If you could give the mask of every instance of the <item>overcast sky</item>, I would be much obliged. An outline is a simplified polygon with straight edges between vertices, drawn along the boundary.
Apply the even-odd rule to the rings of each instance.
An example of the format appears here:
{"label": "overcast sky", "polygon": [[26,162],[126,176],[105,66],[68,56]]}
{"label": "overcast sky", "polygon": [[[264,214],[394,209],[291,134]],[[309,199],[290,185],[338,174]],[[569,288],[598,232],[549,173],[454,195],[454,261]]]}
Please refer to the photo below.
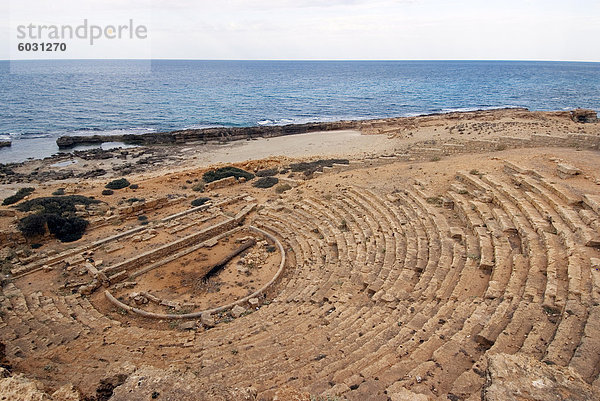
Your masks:
{"label": "overcast sky", "polygon": [[[203,59],[462,59],[600,61],[600,0],[504,0],[500,1],[470,0],[330,0],[326,1],[302,0],[78,0],[78,4],[86,4],[87,14],[68,6],[69,0],[42,1],[52,5],[58,19],[71,21],[84,18],[109,18],[117,22],[131,17],[141,20],[150,15],[149,34],[152,58]],[[9,59],[9,49],[15,44],[10,19],[0,19],[0,59]],[[22,5],[33,6],[43,0],[10,0]],[[3,0],[0,12],[10,16],[7,3]],[[32,21],[40,17],[31,14]],[[102,57],[97,51],[89,53]]]}

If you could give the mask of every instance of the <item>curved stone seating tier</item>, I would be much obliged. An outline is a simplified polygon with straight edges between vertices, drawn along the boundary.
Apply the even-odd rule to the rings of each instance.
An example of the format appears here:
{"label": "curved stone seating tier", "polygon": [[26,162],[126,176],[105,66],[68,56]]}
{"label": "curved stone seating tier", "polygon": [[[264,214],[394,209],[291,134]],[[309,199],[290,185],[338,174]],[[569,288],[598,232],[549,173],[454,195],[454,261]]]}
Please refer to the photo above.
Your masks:
{"label": "curved stone seating tier", "polygon": [[[175,367],[197,366],[199,383],[235,383],[237,387],[256,386],[264,399],[270,399],[281,386],[298,387],[318,396],[354,400],[388,395],[405,388],[438,399],[478,400],[486,381],[487,356],[498,353],[525,354],[550,364],[573,367],[588,383],[600,383],[600,306],[600,269],[596,247],[598,212],[594,196],[575,194],[533,170],[507,163],[505,172],[473,174],[459,171],[449,190],[439,195],[420,182],[392,193],[357,187],[337,187],[326,195],[316,195],[295,201],[287,198],[259,209],[252,217],[252,229],[269,239],[283,256],[277,274],[265,287],[234,303],[188,314],[151,314],[118,301],[107,291],[106,296],[114,305],[135,315],[164,319],[201,319],[203,313],[225,313],[234,306],[268,291],[270,298],[251,313],[206,330],[166,332],[125,325],[95,310],[98,299],[31,291],[21,282],[9,283],[1,292],[0,335],[7,341],[7,355],[16,361],[39,357],[44,364],[65,347],[88,348],[79,355],[83,368],[74,378],[83,382],[88,372],[104,369],[96,353],[110,361],[106,342],[111,342],[110,352],[133,352],[143,346],[139,359],[172,360]],[[472,146],[496,146],[482,142]]]}

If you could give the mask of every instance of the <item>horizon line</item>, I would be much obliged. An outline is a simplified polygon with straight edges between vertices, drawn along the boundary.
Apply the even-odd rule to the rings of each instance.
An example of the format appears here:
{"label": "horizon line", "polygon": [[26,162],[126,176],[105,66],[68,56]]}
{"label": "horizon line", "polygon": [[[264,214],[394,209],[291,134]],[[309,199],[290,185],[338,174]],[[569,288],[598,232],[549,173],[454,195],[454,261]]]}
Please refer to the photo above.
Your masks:
{"label": "horizon line", "polygon": [[553,62],[576,63],[600,63],[600,61],[584,60],[562,60],[540,59],[321,59],[317,58],[313,59],[309,58],[305,59],[281,59],[275,58],[253,59],[213,59],[209,58],[205,59],[195,58],[150,58],[146,59],[104,58],[90,58],[68,59],[42,58],[38,59],[0,59],[0,62],[48,61],[151,61],[244,61],[263,61],[267,62],[271,61],[286,62]]}

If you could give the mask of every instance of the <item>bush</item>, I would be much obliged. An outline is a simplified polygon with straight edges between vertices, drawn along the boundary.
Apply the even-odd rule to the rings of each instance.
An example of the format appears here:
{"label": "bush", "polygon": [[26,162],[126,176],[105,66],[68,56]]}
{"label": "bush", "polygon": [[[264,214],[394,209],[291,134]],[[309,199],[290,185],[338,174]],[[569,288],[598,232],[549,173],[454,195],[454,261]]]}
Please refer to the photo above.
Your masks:
{"label": "bush", "polygon": [[46,234],[46,226],[51,234],[52,234],[62,242],[71,242],[80,239],[83,235],[89,223],[84,219],[77,217],[65,217],[55,214],[35,214],[23,218],[19,221],[18,228],[25,237],[30,238]]}
{"label": "bush", "polygon": [[134,197],[126,200],[127,203],[131,204],[137,202],[145,202],[145,198],[140,198]]}
{"label": "bush", "polygon": [[256,173],[256,176],[261,177],[265,177],[274,176],[278,174],[278,170],[277,168],[273,168],[271,169],[265,169],[261,170]]}
{"label": "bush", "polygon": [[196,199],[191,202],[191,205],[195,207],[201,206],[211,199],[207,197],[202,197]]}
{"label": "bush", "polygon": [[108,183],[104,188],[116,190],[124,188],[130,186],[130,182],[126,179],[125,178],[121,178],[121,179],[114,180]]}
{"label": "bush", "polygon": [[191,189],[194,191],[199,192],[204,192],[205,188],[205,187],[204,183],[200,182],[202,183],[198,183],[194,185],[193,185]]}
{"label": "bush", "polygon": [[47,215],[47,223],[50,233],[52,234],[62,242],[72,242],[80,239],[83,235],[89,223],[85,220],[78,217],[66,218],[56,215]]}
{"label": "bush", "polygon": [[82,237],[89,223],[85,220],[74,215],[76,211],[76,205],[87,205],[100,202],[97,200],[78,195],[72,195],[70,196],[61,196],[37,198],[24,202],[17,206],[17,209],[21,211],[35,211],[35,214],[22,218],[19,222],[18,227],[25,237],[29,238],[45,234],[47,230],[62,242],[69,242],[78,240]]}
{"label": "bush", "polygon": [[234,167],[224,167],[215,170],[209,171],[203,174],[203,178],[204,182],[208,183],[232,176],[236,178],[244,177],[246,180],[250,180],[254,178],[253,174],[241,169]]}
{"label": "bush", "polygon": [[25,237],[28,238],[44,235],[46,232],[46,216],[44,215],[35,214],[33,215],[27,216],[21,219],[18,224],[18,228]]}
{"label": "bush", "polygon": [[144,221],[148,220],[148,217],[144,215],[140,215],[139,217],[138,215],[138,220],[140,221]]}
{"label": "bush", "polygon": [[114,193],[114,191],[109,189],[106,189],[102,191],[102,195],[106,196],[113,195]]}
{"label": "bush", "polygon": [[79,204],[88,206],[86,205],[101,203],[97,200],[79,195],[71,195],[67,196],[43,197],[29,200],[20,204],[16,208],[21,211],[36,211],[41,214],[51,214],[64,215],[70,213],[74,213],[76,209],[75,205]]}
{"label": "bush", "polygon": [[137,184],[132,184],[128,187],[131,189],[135,189],[134,190],[139,188],[139,185]]}
{"label": "bush", "polygon": [[27,196],[34,192],[35,188],[28,187],[26,188],[22,188],[17,191],[15,195],[10,196],[4,199],[2,205],[11,205],[20,201]]}
{"label": "bush", "polygon": [[290,184],[284,183],[286,184],[281,184],[276,187],[275,190],[277,194],[280,194],[293,188],[292,187]]}
{"label": "bush", "polygon": [[304,162],[291,164],[290,167],[293,172],[303,172],[307,177],[316,171],[322,171],[323,167],[333,167],[333,164],[349,164],[349,159],[322,159],[317,161],[309,162]]}
{"label": "bush", "polygon": [[270,188],[277,184],[279,181],[279,179],[275,177],[262,177],[257,180],[253,185],[254,187],[259,188]]}
{"label": "bush", "polygon": [[52,193],[52,195],[56,196],[60,196],[65,195],[65,189],[63,188],[58,188],[57,190]]}

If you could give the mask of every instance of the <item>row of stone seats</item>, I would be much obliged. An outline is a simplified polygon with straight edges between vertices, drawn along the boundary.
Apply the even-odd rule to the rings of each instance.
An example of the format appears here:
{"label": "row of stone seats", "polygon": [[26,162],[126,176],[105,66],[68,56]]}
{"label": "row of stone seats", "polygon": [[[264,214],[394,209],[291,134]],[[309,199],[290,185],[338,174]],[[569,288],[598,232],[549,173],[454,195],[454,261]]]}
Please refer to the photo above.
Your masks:
{"label": "row of stone seats", "polygon": [[[429,319],[433,327],[440,326],[440,321],[444,321],[446,320],[433,313],[435,310],[435,306],[432,310],[431,305],[436,304],[428,299],[426,309],[423,309],[424,314],[420,312],[416,314],[414,319],[410,320],[408,325],[406,326],[410,332],[414,332],[414,329],[423,327],[423,322],[428,322],[428,318],[433,315],[436,319]],[[392,364],[396,357],[395,358],[394,354],[386,353],[382,355],[378,354],[370,358],[373,364],[367,366],[365,373],[370,372],[375,372],[379,369],[381,369],[383,374],[383,369]],[[407,345],[404,339],[399,342],[401,348]],[[346,371],[350,372],[356,369],[354,365],[346,369]],[[452,315],[442,315],[451,320],[453,319]],[[388,341],[385,346],[386,350],[392,342]],[[464,320],[467,315],[463,315],[463,319],[458,319],[459,322]],[[445,309],[447,314],[452,309]],[[419,305],[415,301],[410,304]],[[426,231],[431,232],[431,229]]]}
{"label": "row of stone seats", "polygon": [[[534,246],[536,239],[531,235],[532,231],[526,219],[518,218],[521,214],[517,206],[489,185],[482,181],[476,175],[460,173],[457,178],[473,189],[465,192],[476,194],[481,193],[493,203],[487,203],[474,199],[467,203],[483,222],[483,228],[491,233],[494,261],[490,279],[485,298],[500,301],[495,306],[488,322],[476,338],[482,347],[490,348],[490,352],[506,352],[511,344],[514,351],[520,340],[515,332],[514,337],[505,342],[506,333],[519,324],[521,328],[521,340],[531,329],[519,318],[522,310],[526,310],[529,302],[521,297],[525,295],[530,268],[528,261],[521,253]],[[464,373],[456,382],[452,391],[456,393],[469,393],[474,389],[464,387],[468,383],[482,383],[482,378],[470,371]],[[482,365],[484,361],[483,355],[475,365]]]}
{"label": "row of stone seats", "polygon": [[[578,244],[596,248],[598,244],[598,233],[594,232],[580,220],[579,214],[568,206],[563,204],[561,198],[544,190],[529,178],[521,176],[513,176],[514,181],[534,191],[527,195],[538,209],[548,214],[562,241],[569,251],[568,256],[569,295],[567,301],[568,310],[556,333],[555,341],[550,345],[546,359],[564,366],[568,363],[573,366],[589,381],[595,380],[598,376],[599,370],[597,366],[600,358],[596,352],[600,344],[595,337],[590,335],[598,326],[596,306],[593,300],[594,293],[592,289],[593,284],[590,274],[592,270],[588,267],[588,258],[582,248]],[[576,350],[569,342],[574,333],[581,334],[581,339],[575,344]]]}
{"label": "row of stone seats", "polygon": [[[576,248],[579,237],[547,199],[537,192],[514,187],[510,177],[464,175],[460,181],[469,189],[466,193],[452,191],[455,211],[434,207],[420,185],[385,197],[375,191],[352,188],[333,193],[331,199],[311,198],[280,208],[268,208],[261,210],[254,223],[278,237],[290,253],[290,265],[273,302],[235,322],[235,331],[218,325],[189,347],[189,358],[202,358],[202,381],[221,381],[224,377],[240,386],[260,384],[262,393],[299,379],[313,392],[354,399],[405,387],[440,398],[451,392],[464,398],[476,396],[484,382],[485,354],[497,352],[527,353],[550,362],[573,366],[590,381],[597,380],[598,355],[590,355],[597,345],[595,333],[598,310],[589,309],[600,294],[593,291],[594,277],[582,265],[578,276],[569,246]],[[49,309],[55,308],[71,327],[84,333],[104,332],[113,341],[121,336],[115,350],[145,343],[150,352],[159,345],[166,358],[169,354],[168,348],[188,340],[183,334],[169,345],[159,332],[134,327],[122,328],[96,311],[85,297],[52,297]],[[34,305],[46,305],[48,299],[35,292],[23,297],[32,317],[50,331],[54,325]],[[483,255],[485,246],[492,267],[482,269],[479,258],[469,256],[473,250]],[[571,330],[579,336],[577,344],[565,347],[564,336]],[[234,363],[237,357],[233,350],[240,350],[251,363]],[[17,293],[10,306],[22,305]],[[553,229],[569,230],[561,236],[553,233]],[[576,301],[586,310],[573,309]],[[460,223],[455,214],[464,216],[464,223]],[[223,355],[228,346],[233,353]]]}
{"label": "row of stone seats", "polygon": [[[555,332],[550,328],[532,328],[547,340],[553,339],[546,349],[538,346],[537,355],[551,362],[566,365],[570,361],[580,371],[585,372],[584,376],[590,381],[598,377],[596,356],[593,363],[589,363],[590,352],[575,351],[575,347],[589,350],[598,345],[596,341],[585,335],[581,341],[572,341],[573,336],[578,337],[586,329],[582,327],[586,322],[597,326],[595,319],[586,319],[589,293],[585,288],[589,288],[588,279],[585,274],[586,266],[576,239],[587,238],[579,235],[580,231],[574,229],[574,214],[569,212],[568,196],[556,196],[544,191],[543,187],[520,176],[511,177],[513,181],[519,183],[522,189],[531,189],[535,192],[523,191],[519,197],[505,183],[499,183],[499,180],[486,175],[484,181],[494,185],[501,192],[508,195],[510,199],[519,201],[521,210],[537,230],[547,256],[547,260],[538,260],[536,265],[547,269],[546,274],[547,278],[543,301],[548,313],[556,311],[563,316]],[[545,215],[552,225],[546,229],[543,228],[542,217],[534,214],[531,207],[522,206],[527,202],[538,212]],[[534,349],[531,339],[536,336],[530,334],[524,342],[524,347],[529,346],[530,351]],[[585,355],[588,363],[581,363]],[[579,241],[583,243],[589,246],[589,241]],[[554,228],[559,235],[551,233]],[[593,368],[583,369],[585,365]],[[539,299],[531,299],[538,303]],[[566,297],[566,307],[563,311]]]}
{"label": "row of stone seats", "polygon": [[[382,323],[381,326],[387,329],[379,332],[379,336],[371,336],[372,339],[354,352],[358,358],[345,369],[338,373],[332,378],[337,382],[346,377],[346,386],[351,385],[353,380],[356,380],[356,375],[351,375],[351,372],[360,371],[364,368],[364,373],[375,371],[384,367],[387,363],[391,363],[389,353],[383,354],[378,354],[389,348],[390,341],[384,341],[381,333],[386,332],[389,337],[389,324]],[[415,318],[408,320],[410,324],[404,327],[420,327],[421,324],[416,322],[422,322],[427,319],[428,313],[423,314],[415,313]],[[334,363],[334,372],[338,371],[337,366],[341,364],[348,365],[350,357]],[[418,303],[411,302],[414,306]]]}
{"label": "row of stone seats", "polygon": [[[361,330],[362,325],[366,325],[363,330],[367,332],[369,328],[368,326],[370,321],[378,321],[382,319],[378,316],[371,314],[367,317],[362,319],[354,319],[354,320],[346,318],[339,321],[349,321],[353,323],[347,327],[349,335],[353,333],[356,335],[357,332]],[[322,216],[327,216],[331,221],[332,219],[336,220],[344,214],[338,214],[330,209],[329,211],[323,212]],[[362,205],[363,210],[367,209],[368,210],[373,208],[374,204],[367,204],[365,199],[361,200],[363,201],[357,200],[354,206]],[[323,205],[318,205],[313,201],[312,203],[313,209],[322,209]],[[385,246],[389,247],[394,245],[388,236],[388,241]],[[366,230],[380,230],[372,225]],[[360,308],[361,312],[364,309],[363,313],[368,311],[373,308]],[[390,216],[388,216],[387,220],[389,224],[387,228],[389,229],[391,227]],[[371,215],[371,223],[372,223],[378,220]],[[348,207],[344,207],[337,210],[348,210]],[[385,256],[381,262],[385,264]],[[372,258],[371,261],[375,263],[375,258]],[[353,223],[349,223],[349,220],[346,220],[348,224],[355,224]],[[388,259],[388,263],[394,260]],[[384,323],[381,327],[387,327]],[[361,355],[363,353],[358,353],[357,356]],[[393,255],[396,253],[389,252]],[[373,246],[370,243],[369,246]],[[377,247],[375,244],[375,250]],[[373,344],[372,340],[370,343]],[[346,314],[343,315],[346,317]],[[347,205],[347,203],[344,204]],[[342,257],[339,258],[342,259]],[[335,322],[335,320],[332,321]]]}
{"label": "row of stone seats", "polygon": [[[471,202],[470,205],[475,207],[470,210],[474,210],[477,211],[480,215],[479,217],[483,220],[489,220],[489,214],[485,206],[484,206],[480,203],[475,203]],[[504,303],[502,309],[500,309],[503,313],[494,315],[498,317],[499,317],[503,315],[504,313],[510,309],[509,306],[511,305],[508,303]],[[531,208],[527,208],[525,205],[524,209],[525,207],[529,213],[528,214],[530,221],[532,217],[535,225],[536,223],[535,216],[531,212]],[[470,222],[469,222],[473,228],[478,226],[479,225],[475,224],[472,223],[478,220],[476,218],[472,218]],[[460,388],[459,381],[457,381],[456,387],[459,387],[454,390],[459,390]],[[517,320],[517,316],[513,314],[513,319]],[[486,228],[490,228],[488,224],[486,224]],[[533,292],[529,295],[535,295],[535,292]],[[463,380],[464,383],[468,382],[468,380]],[[539,224],[539,220],[537,220],[538,226]],[[541,331],[540,327],[537,328]],[[500,215],[497,213],[496,211],[496,215]],[[535,300],[539,302],[539,299]],[[526,343],[526,340],[524,340],[524,343]],[[529,344],[525,344],[526,347]],[[465,375],[469,375],[466,373],[465,371]],[[489,333],[487,335],[489,338]],[[464,203],[462,204],[466,204],[468,203]],[[525,245],[529,245],[531,244],[527,244]],[[517,288],[520,286],[516,286]],[[540,309],[538,306],[538,310]],[[531,317],[531,313],[529,317]],[[490,331],[492,330],[488,330],[488,332]],[[550,338],[552,337],[548,337],[546,338]],[[527,270],[524,271],[527,272]],[[504,201],[506,200],[505,198]],[[499,202],[502,203],[504,202]],[[543,267],[543,262],[542,265]]]}

